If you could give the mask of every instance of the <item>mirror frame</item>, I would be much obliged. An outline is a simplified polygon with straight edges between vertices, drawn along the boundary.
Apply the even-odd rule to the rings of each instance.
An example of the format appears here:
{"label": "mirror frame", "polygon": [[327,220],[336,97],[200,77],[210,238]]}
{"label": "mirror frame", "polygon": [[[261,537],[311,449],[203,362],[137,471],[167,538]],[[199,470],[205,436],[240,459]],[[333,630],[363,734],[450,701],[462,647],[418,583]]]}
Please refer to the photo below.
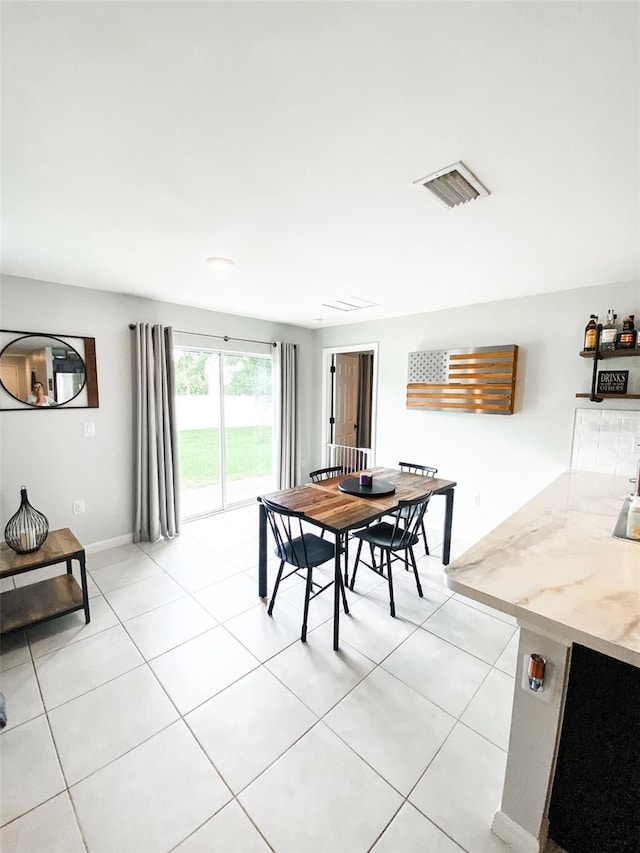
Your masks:
{"label": "mirror frame", "polygon": [[[54,406],[34,406],[26,402],[22,403],[8,392],[0,382],[0,410],[5,411],[53,411],[72,408],[99,408],[99,403],[95,338],[49,332],[0,329],[0,351],[4,351],[14,341],[4,336],[12,336],[16,340],[29,336],[54,338],[73,347],[83,360],[85,368],[85,381],[83,389],[72,399]],[[77,342],[82,342],[82,348]]]}

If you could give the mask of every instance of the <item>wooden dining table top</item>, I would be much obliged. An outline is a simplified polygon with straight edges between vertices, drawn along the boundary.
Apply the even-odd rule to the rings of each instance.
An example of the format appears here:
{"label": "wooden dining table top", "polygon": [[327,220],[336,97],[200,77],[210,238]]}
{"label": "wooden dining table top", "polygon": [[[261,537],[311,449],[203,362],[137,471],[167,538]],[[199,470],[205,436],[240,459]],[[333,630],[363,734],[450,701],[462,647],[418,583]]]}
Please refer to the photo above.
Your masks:
{"label": "wooden dining table top", "polygon": [[[267,494],[263,497],[288,509],[304,513],[308,520],[329,531],[340,534],[369,523],[397,508],[400,501],[451,491],[458,483],[436,477],[428,477],[383,467],[373,467],[363,471],[345,474],[313,484],[307,484]],[[373,497],[353,496],[338,490],[339,483],[348,478],[359,477],[359,473],[366,473],[375,479],[380,478],[393,483],[396,487],[394,493],[387,496]]]}

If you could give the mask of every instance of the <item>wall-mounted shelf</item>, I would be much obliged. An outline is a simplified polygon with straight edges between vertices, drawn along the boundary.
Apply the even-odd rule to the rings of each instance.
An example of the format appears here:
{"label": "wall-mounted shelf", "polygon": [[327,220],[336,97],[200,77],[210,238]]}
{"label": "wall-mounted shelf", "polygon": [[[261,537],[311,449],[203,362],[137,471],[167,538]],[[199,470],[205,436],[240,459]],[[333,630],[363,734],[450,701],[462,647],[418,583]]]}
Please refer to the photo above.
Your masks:
{"label": "wall-mounted shelf", "polygon": [[[640,349],[636,348],[637,349],[617,350],[601,350],[597,351],[598,359],[604,359],[634,356],[640,356]],[[580,351],[579,356],[583,358],[593,359],[596,354],[596,351]]]}
{"label": "wall-mounted shelf", "polygon": [[598,361],[613,358],[632,357],[636,357],[640,356],[640,349],[600,350],[599,345],[602,325],[598,323],[597,330],[596,344],[594,351],[580,351],[579,356],[593,361],[592,381],[590,393],[577,393],[575,398],[586,398],[593,402],[601,402],[605,399],[616,399],[621,400],[640,399],[640,394],[616,394],[606,393],[596,394],[597,370]]}
{"label": "wall-mounted shelf", "polygon": [[[640,399],[640,394],[609,394],[603,393],[598,396],[604,399],[605,398],[622,400],[633,399]],[[591,393],[575,393],[576,398],[591,398]]]}

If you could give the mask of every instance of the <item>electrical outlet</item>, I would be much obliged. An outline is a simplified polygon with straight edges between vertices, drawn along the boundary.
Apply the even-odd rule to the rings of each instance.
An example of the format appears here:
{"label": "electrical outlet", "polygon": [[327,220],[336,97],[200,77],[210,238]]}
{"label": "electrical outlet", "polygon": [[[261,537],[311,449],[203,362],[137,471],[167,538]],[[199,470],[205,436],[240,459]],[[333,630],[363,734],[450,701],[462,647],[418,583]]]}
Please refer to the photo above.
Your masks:
{"label": "electrical outlet", "polygon": [[473,498],[474,504],[477,506],[479,506],[481,501],[481,495],[478,493],[476,493]]}
{"label": "electrical outlet", "polygon": [[73,514],[81,514],[85,512],[85,505],[84,500],[78,500],[72,502],[72,508]]}

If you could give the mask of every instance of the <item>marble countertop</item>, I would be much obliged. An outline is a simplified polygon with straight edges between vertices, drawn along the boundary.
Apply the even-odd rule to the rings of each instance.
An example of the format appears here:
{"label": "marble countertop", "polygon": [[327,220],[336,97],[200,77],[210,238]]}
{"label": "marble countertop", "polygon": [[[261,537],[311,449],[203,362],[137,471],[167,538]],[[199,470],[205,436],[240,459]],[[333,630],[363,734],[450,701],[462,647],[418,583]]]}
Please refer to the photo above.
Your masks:
{"label": "marble countertop", "polygon": [[632,484],[626,479],[606,474],[566,472],[447,567],[445,571],[447,585],[458,593],[510,614],[532,629],[569,642],[575,642],[640,667],[640,543],[613,538],[612,533],[625,498],[631,494]]}

